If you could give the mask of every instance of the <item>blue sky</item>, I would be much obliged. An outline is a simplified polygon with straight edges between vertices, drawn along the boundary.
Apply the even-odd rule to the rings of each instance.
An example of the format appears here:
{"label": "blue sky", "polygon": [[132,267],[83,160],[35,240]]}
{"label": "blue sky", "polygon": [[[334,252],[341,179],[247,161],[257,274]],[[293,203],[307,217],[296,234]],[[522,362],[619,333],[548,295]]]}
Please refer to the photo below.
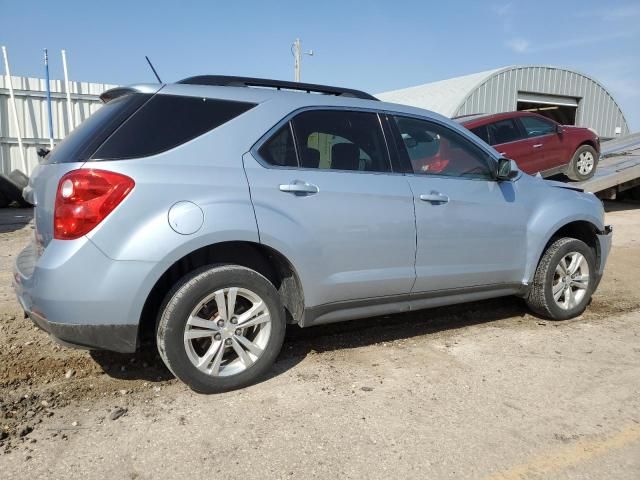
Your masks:
{"label": "blue sky", "polygon": [[594,76],[616,96],[633,130],[640,130],[640,1],[631,1],[480,1],[315,1],[199,1],[143,2],[112,0],[105,2],[76,1],[55,2],[0,0],[0,44],[8,46],[13,75],[43,76],[42,47],[50,48],[52,78],[63,78],[59,49],[67,49],[71,79],[121,84],[154,80],[143,58],[149,54],[164,81],[172,81],[195,74],[214,73],[293,79],[293,62],[289,46],[296,37],[301,37],[304,49],[314,49],[315,56],[303,58],[302,81],[346,86],[376,92],[399,88],[513,64],[549,64],[571,68]]}

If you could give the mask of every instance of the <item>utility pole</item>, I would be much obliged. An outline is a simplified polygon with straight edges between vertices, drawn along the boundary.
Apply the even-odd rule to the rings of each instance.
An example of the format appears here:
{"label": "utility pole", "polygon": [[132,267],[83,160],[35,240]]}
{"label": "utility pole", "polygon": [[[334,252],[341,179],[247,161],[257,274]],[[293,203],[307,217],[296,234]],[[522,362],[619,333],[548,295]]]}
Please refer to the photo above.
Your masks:
{"label": "utility pole", "polygon": [[23,172],[28,175],[27,165],[22,140],[20,125],[17,110],[15,97],[13,88],[11,72],[9,66],[8,56],[6,46],[1,47],[4,59],[4,63],[8,88],[9,88],[11,106],[16,129],[19,151]]}
{"label": "utility pole", "polygon": [[61,51],[63,67],[65,86],[66,97],[67,103],[67,107],[68,127],[67,134],[73,130],[75,126],[75,122],[73,114],[73,109],[70,90],[70,85],[68,73],[67,64],[66,52],[63,48]]}
{"label": "utility pole", "polygon": [[301,42],[298,37],[294,42],[291,47],[292,54],[294,57],[294,79],[297,83],[301,81],[301,62],[303,54],[313,56],[314,54],[313,49],[306,52],[302,52]]}
{"label": "utility pole", "polygon": [[48,118],[49,136],[50,146],[50,150],[53,150],[54,146],[54,134],[53,130],[52,109],[51,98],[50,83],[49,68],[48,55],[48,51],[45,47],[44,52],[44,61],[45,71],[46,91],[47,98]]}

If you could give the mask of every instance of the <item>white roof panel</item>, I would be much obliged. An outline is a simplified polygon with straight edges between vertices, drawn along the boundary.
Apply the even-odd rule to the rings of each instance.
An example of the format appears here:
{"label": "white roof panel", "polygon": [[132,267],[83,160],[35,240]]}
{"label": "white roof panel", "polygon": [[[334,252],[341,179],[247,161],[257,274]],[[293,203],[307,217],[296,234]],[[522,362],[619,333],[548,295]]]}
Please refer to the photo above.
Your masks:
{"label": "white roof panel", "polygon": [[375,94],[377,98],[387,102],[409,105],[437,112],[448,117],[452,116],[467,96],[476,88],[503,68],[495,69],[416,86],[402,89]]}

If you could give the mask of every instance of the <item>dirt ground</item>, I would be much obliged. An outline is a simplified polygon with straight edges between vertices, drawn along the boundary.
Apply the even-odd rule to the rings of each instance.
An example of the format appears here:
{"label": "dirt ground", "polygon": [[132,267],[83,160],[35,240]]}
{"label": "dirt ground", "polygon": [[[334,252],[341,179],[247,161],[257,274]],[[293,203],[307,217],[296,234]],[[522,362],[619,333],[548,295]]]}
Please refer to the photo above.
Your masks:
{"label": "dirt ground", "polygon": [[11,263],[31,233],[29,210],[5,209],[0,215],[0,478],[244,478],[465,478],[510,479],[531,478],[640,479],[640,204],[608,203],[608,222],[614,224],[614,246],[601,287],[584,316],[567,322],[549,322],[530,315],[519,299],[509,298],[302,330],[292,327],[272,375],[261,383],[242,390],[214,396],[196,395],[171,377],[153,350],[132,356],[61,348],[24,318],[11,289]]}

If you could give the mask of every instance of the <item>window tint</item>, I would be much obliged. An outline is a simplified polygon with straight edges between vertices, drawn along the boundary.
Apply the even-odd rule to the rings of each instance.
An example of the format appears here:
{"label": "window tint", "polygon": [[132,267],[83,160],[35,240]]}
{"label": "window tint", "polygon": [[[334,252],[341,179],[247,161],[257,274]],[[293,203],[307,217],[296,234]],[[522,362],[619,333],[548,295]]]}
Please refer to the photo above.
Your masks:
{"label": "window tint", "polygon": [[490,142],[488,129],[486,125],[482,125],[482,126],[475,128],[471,129],[472,132],[486,143],[489,144]]}
{"label": "window tint", "polygon": [[79,126],[59,144],[55,148],[46,158],[44,164],[60,163],[83,162],[89,159],[98,147],[128,118],[147,101],[151,98],[151,95],[143,94],[132,94],[119,97],[102,106]]}
{"label": "window tint", "polygon": [[487,125],[488,134],[490,141],[490,145],[502,144],[520,139],[521,137],[520,131],[515,123],[512,119],[506,119]]}
{"label": "window tint", "polygon": [[276,166],[297,167],[298,163],[290,127],[289,122],[272,137],[261,147],[259,152],[262,158],[270,164]]}
{"label": "window tint", "polygon": [[414,173],[472,178],[493,178],[492,172],[489,166],[492,162],[488,155],[459,134],[450,129],[428,121],[402,117],[394,117],[413,168]]}
{"label": "window tint", "polygon": [[534,137],[544,135],[551,133],[555,131],[555,125],[549,121],[543,119],[538,117],[528,116],[521,116],[520,120],[523,126],[528,137]]}
{"label": "window tint", "polygon": [[301,158],[300,163],[302,167],[326,169],[381,172],[390,171],[384,140],[377,114],[362,112],[351,112],[339,110],[333,111],[321,111],[315,110],[302,113],[293,120],[294,131]]}
{"label": "window tint", "polygon": [[201,135],[221,125],[252,108],[255,104],[240,102],[194,97],[187,97],[168,95],[155,95],[120,127],[113,134],[94,154],[93,158],[107,160],[142,157],[157,154],[175,147]]}

